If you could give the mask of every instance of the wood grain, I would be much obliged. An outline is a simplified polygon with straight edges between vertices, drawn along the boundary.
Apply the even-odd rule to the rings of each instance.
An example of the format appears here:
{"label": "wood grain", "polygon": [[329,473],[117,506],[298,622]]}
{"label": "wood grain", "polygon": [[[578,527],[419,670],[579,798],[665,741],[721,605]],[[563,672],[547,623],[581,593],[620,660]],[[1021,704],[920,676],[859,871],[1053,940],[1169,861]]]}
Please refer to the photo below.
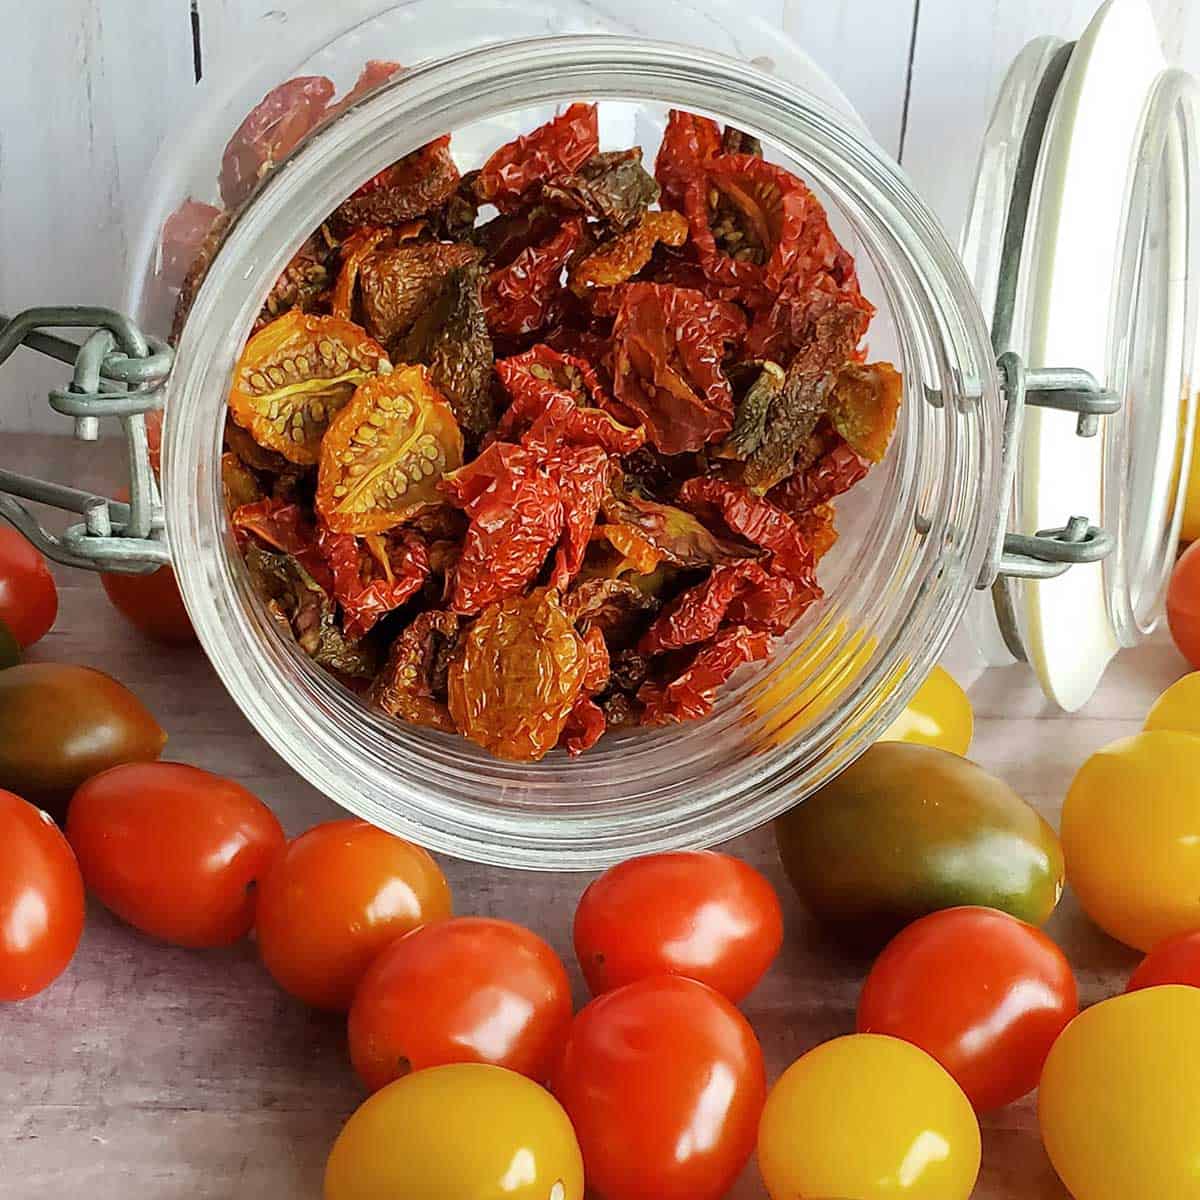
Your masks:
{"label": "wood grain", "polygon": [[[220,952],[189,952],[152,943],[93,905],[80,951],[68,973],[39,998],[0,1008],[0,1156],[5,1200],[41,1200],[85,1196],[90,1200],[232,1200],[235,1196],[317,1200],[325,1153],[344,1119],[362,1097],[346,1061],[342,1021],[313,1013],[279,993],[257,963],[251,942]],[[230,775],[263,796],[292,834],[339,813],[334,805],[293,774],[248,726],[199,651],[166,651],[148,644],[109,607],[95,577],[81,571],[61,570],[61,617],[33,658],[91,664],[121,679],[146,702],[170,733],[166,756]],[[1182,660],[1164,641],[1120,656],[1092,704],[1070,719],[1048,709],[1030,675],[1018,668],[988,672],[971,690],[978,725],[972,754],[1055,820],[1072,773],[1088,754],[1108,741],[1137,731],[1153,698],[1184,671]],[[766,829],[733,843],[732,849],[762,869],[781,892],[788,934],[780,959],[744,1007],[764,1043],[772,1079],[805,1049],[849,1030],[866,963],[823,940],[790,896]],[[528,923],[549,939],[571,967],[577,1001],[586,999],[570,950],[570,913],[587,880],[582,876],[520,873],[445,860],[460,912],[503,916]],[[1067,1200],[1041,1149],[1032,1101],[1027,1100],[984,1121],[985,1165],[975,1200]],[[1069,894],[1048,926],[1076,967],[1085,1003],[1119,992],[1137,957],[1091,927]],[[119,482],[117,465],[90,448],[54,437],[11,438],[20,469],[103,490]],[[750,1170],[733,1194],[734,1200],[761,1200],[762,1191]]]}

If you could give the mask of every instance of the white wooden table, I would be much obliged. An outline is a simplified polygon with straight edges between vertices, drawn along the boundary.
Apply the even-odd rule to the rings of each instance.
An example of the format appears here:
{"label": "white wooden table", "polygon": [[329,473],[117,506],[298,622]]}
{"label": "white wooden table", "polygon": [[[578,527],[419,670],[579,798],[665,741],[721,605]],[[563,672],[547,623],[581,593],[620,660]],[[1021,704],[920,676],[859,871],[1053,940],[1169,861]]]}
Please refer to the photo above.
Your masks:
{"label": "white wooden table", "polygon": [[[276,991],[247,943],[230,951],[198,953],[157,946],[94,907],[79,953],[67,975],[38,999],[0,1008],[0,1195],[10,1200],[148,1200],[316,1199],[327,1146],[362,1095],[346,1063],[343,1022],[310,1012]],[[0,46],[0,312],[49,301],[112,302],[123,280],[128,241],[122,215],[133,208],[155,145],[192,84],[193,43],[189,0],[47,0],[35,5],[0,0],[6,31]],[[980,137],[996,87],[1013,54],[1036,33],[1076,34],[1093,6],[1084,0],[739,0],[791,29],[835,76],[957,237]],[[249,728],[200,653],[152,648],[109,607],[94,576],[62,570],[60,620],[33,657],[86,663],[117,676],[141,696],[171,735],[166,756],[232,775],[272,804],[291,834],[338,813],[333,805],[292,773]],[[990,672],[971,689],[978,727],[972,755],[1055,820],[1072,773],[1092,749],[1138,729],[1153,698],[1184,670],[1176,651],[1162,639],[1118,659],[1093,702],[1072,718],[1052,711],[1022,668]],[[850,1029],[864,963],[845,958],[822,941],[788,894],[768,834],[759,831],[733,847],[769,875],[784,896],[788,938],[780,961],[746,1005],[775,1074],[812,1044]],[[116,470],[93,452],[58,436],[63,424],[45,409],[44,392],[60,374],[34,366],[0,375],[0,455],[5,465],[103,490],[117,482]],[[586,878],[527,875],[447,861],[459,911],[528,919],[570,961],[569,915]],[[1038,1140],[1033,1106],[1028,1100],[985,1120],[985,1162],[976,1200],[1066,1200]],[[1068,894],[1049,927],[1075,965],[1085,1004],[1119,990],[1135,957],[1091,928]],[[202,55],[210,63],[227,51],[240,26],[283,0],[197,0]],[[1156,0],[1169,48],[1200,69],[1200,7],[1187,0]],[[734,1194],[741,1200],[762,1195],[751,1172]]]}

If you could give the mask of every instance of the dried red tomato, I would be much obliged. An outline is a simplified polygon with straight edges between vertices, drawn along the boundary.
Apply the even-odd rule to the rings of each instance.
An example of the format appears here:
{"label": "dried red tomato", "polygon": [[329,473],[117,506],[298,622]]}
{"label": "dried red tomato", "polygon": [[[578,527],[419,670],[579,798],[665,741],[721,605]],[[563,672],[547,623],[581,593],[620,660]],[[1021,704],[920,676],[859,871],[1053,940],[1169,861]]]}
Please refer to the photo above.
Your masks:
{"label": "dried red tomato", "polygon": [[646,212],[636,224],[575,260],[569,269],[569,285],[578,294],[585,294],[589,288],[614,286],[625,282],[648,265],[658,242],[673,247],[682,246],[688,237],[688,224],[683,215],[670,211]]}
{"label": "dried red tomato", "polygon": [[221,458],[221,472],[223,495],[232,521],[232,516],[238,508],[261,501],[264,497],[258,481],[254,474],[236,454],[226,451]]}
{"label": "dried red tomato", "polygon": [[395,537],[371,535],[361,540],[353,535],[336,533],[323,526],[317,534],[317,547],[332,571],[334,597],[342,607],[344,632],[352,641],[361,638],[387,613],[401,606],[419,591],[430,573],[428,552],[424,540],[409,531]]}
{"label": "dried red tomato", "polygon": [[333,577],[316,544],[317,532],[308,512],[301,505],[274,499],[262,499],[238,507],[229,516],[236,535],[253,534],[260,542],[294,557],[326,592],[333,594]]}
{"label": "dried red tomato", "polygon": [[[747,588],[733,598],[725,614],[727,623],[765,629],[774,634],[783,634],[822,594],[820,588],[807,581],[799,581],[791,576],[776,572],[768,574],[762,581]],[[814,544],[814,559],[820,557]],[[824,543],[819,533],[813,535]]]}
{"label": "dried red tomato", "polygon": [[707,205],[707,188],[706,169],[709,158],[721,152],[721,132],[717,123],[708,118],[680,110],[671,110],[655,163],[655,176],[662,190],[663,203],[687,214],[696,203]]}
{"label": "dried red tomato", "polygon": [[726,342],[736,340],[744,330],[744,318],[734,306],[708,300],[700,293],[672,286],[638,283],[621,286],[619,307],[614,325],[612,367],[614,395],[621,408],[614,415],[634,414],[636,421],[645,425],[648,439],[667,455],[699,450],[708,442],[727,433],[732,426],[733,406],[731,389],[721,364]]}
{"label": "dried red tomato", "polygon": [[436,669],[442,648],[454,644],[459,634],[460,617],[450,612],[428,611],[422,613],[393,641],[384,667],[373,683],[367,697],[368,701],[387,715],[421,726],[455,733],[456,727],[445,702],[436,695]]}
{"label": "dried red tomato", "polygon": [[341,265],[331,297],[331,315],[346,320],[353,320],[359,272],[363,262],[391,232],[385,226],[363,226],[353,231],[341,244]]}
{"label": "dried red tomato", "polygon": [[717,690],[741,665],[767,657],[770,647],[770,635],[767,631],[735,626],[721,631],[709,642],[699,647],[685,670],[665,684],[649,681],[641,686],[636,697],[644,707],[642,721],[648,725],[659,725],[697,719],[706,715],[711,710]]}
{"label": "dried red tomato", "polygon": [[338,115],[353,105],[404,69],[400,63],[386,60],[368,60],[363,66],[357,79],[349,92],[328,111],[330,116]]}
{"label": "dried red tomato", "polygon": [[171,287],[180,287],[200,252],[214,224],[222,214],[220,209],[213,205],[196,201],[188,197],[166,220],[163,226],[161,242],[161,271],[164,282]]}
{"label": "dried red tomato", "polygon": [[576,756],[591,748],[605,732],[607,725],[605,711],[588,695],[580,695],[570,713],[561,733],[560,743],[572,756]]}
{"label": "dried red tomato", "polygon": [[372,335],[389,344],[409,331],[421,313],[437,300],[451,272],[478,262],[479,249],[464,243],[428,242],[372,251],[364,256],[358,266],[358,280],[365,326]]}
{"label": "dried red tomato", "polygon": [[549,475],[558,486],[564,518],[563,536],[556,553],[550,579],[551,586],[563,590],[580,571],[603,499],[608,491],[609,460],[604,451],[596,446],[559,446],[544,461]]}
{"label": "dried red tomato", "polygon": [[[601,503],[605,519],[613,526],[628,526],[665,559],[675,565],[689,568],[711,566],[717,563],[753,556],[754,552],[749,548],[716,536],[691,513],[681,508],[650,500],[618,484]],[[614,531],[606,525],[603,532],[612,540]]]}
{"label": "dried red tomato", "polygon": [[838,536],[835,526],[835,510],[832,504],[827,503],[818,505],[795,518],[801,534],[812,548],[815,562],[819,563],[824,556],[836,543]]}
{"label": "dried red tomato", "polygon": [[241,203],[265,174],[289,153],[308,132],[320,122],[335,91],[333,83],[325,76],[305,76],[289,80],[272,89],[246,117],[228,142],[223,155],[219,183],[221,196],[227,207],[232,208]]}
{"label": "dried red tomato", "polygon": [[590,660],[588,648],[564,610],[554,589],[540,589],[527,596],[513,596],[487,608],[472,625],[448,674],[449,708],[456,725],[464,735],[498,757],[520,761],[537,761],[555,746],[583,688]]}
{"label": "dried red tomato", "polygon": [[577,171],[598,151],[599,141],[597,112],[595,104],[575,103],[549,122],[501,147],[487,160],[476,182],[476,190],[480,200],[493,204],[502,211],[511,209],[541,184],[554,177]]}
{"label": "dried red tomato", "polygon": [[734,563],[717,565],[705,580],[684,592],[662,611],[639,641],[637,649],[645,657],[706,642],[716,634],[724,622],[731,603],[740,595],[767,580],[767,571],[753,559]]}
{"label": "dried red tomato", "polygon": [[649,206],[659,199],[660,187],[642,165],[642,152],[639,146],[627,150],[595,154],[575,173],[557,176],[545,182],[540,191],[541,202],[604,222],[614,229],[625,229],[634,224]]}
{"label": "dried red tomato", "polygon": [[868,465],[839,437],[836,444],[819,458],[812,466],[796,472],[791,478],[772,491],[768,498],[779,507],[794,515],[806,512],[849,490],[868,473]]}
{"label": "dried red tomato", "polygon": [[334,215],[338,226],[351,228],[363,225],[397,225],[424,216],[446,203],[458,188],[461,176],[450,152],[450,135],[445,135],[406,155],[370,181],[366,191],[361,190],[340,205]]}
{"label": "dried red tomato", "polygon": [[607,644],[627,645],[633,637],[635,627],[658,608],[658,601],[630,582],[614,578],[590,578],[576,584],[563,598],[563,606],[582,633],[586,635],[599,631]]}
{"label": "dried red tomato", "polygon": [[510,264],[491,272],[483,289],[483,302],[489,328],[495,334],[518,336],[536,332],[554,321],[559,298],[563,291],[561,276],[568,259],[582,237],[583,228],[580,219],[573,218],[564,222],[559,230],[546,241],[522,250]]}

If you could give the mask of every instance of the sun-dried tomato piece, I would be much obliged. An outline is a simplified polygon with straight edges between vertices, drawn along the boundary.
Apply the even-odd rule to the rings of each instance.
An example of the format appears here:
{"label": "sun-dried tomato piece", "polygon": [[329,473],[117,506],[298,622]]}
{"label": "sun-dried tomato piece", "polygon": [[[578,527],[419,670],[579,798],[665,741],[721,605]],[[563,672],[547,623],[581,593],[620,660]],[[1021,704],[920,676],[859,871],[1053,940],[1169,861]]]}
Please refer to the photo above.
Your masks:
{"label": "sun-dried tomato piece", "polygon": [[646,426],[648,439],[667,455],[699,450],[708,442],[727,433],[732,426],[733,406],[731,388],[721,366],[725,343],[736,339],[744,331],[744,320],[735,306],[711,302],[699,293],[671,286],[637,283],[622,286],[615,324],[612,366],[614,394],[619,405]]}
{"label": "sun-dried tomato piece", "polygon": [[[653,501],[618,486],[607,495],[602,503],[602,511],[607,522],[617,526],[629,526],[648,544],[674,565],[690,568],[712,566],[718,563],[753,556],[755,551],[714,535],[696,516],[682,508]],[[612,540],[613,534],[607,525],[604,533]]]}
{"label": "sun-dried tomato piece", "polygon": [[565,518],[559,484],[542,470],[537,456],[526,449],[506,443],[493,443],[485,452],[443,481],[442,490],[472,518],[455,575],[452,608],[461,614],[471,614],[501,598],[520,592],[534,579],[563,532]]}
{"label": "sun-dried tomato piece", "polygon": [[323,526],[317,534],[317,547],[332,571],[334,596],[342,608],[344,633],[352,640],[360,639],[387,613],[401,606],[421,589],[430,572],[428,552],[423,539],[408,531],[395,538],[371,534],[361,541],[353,535],[337,533]]}
{"label": "sun-dried tomato piece", "polygon": [[350,403],[332,421],[321,445],[316,509],[335,533],[375,534],[396,526],[427,507],[442,503],[438,488],[443,474],[461,466],[463,441],[453,414],[442,395],[431,385],[425,367],[403,365],[372,378],[357,389]]}
{"label": "sun-dried tomato piece", "polygon": [[726,155],[743,154],[762,157],[762,146],[759,139],[732,126],[726,125],[722,133],[721,153]]}
{"label": "sun-dried tomato piece", "polygon": [[721,631],[709,642],[699,647],[687,668],[666,684],[649,681],[639,689],[637,697],[644,707],[642,720],[645,725],[660,725],[697,719],[708,714],[712,707],[718,689],[741,665],[767,657],[770,646],[770,635],[767,631],[736,626]]}
{"label": "sun-dried tomato piece", "polygon": [[361,261],[357,270],[364,322],[371,334],[387,345],[407,333],[421,313],[436,301],[450,273],[478,261],[480,253],[476,247],[463,243],[429,242],[370,252]]}
{"label": "sun-dried tomato piece", "polygon": [[[717,123],[708,118],[682,110],[671,110],[655,164],[655,175],[661,187],[663,203],[687,214],[693,203],[707,204],[706,164],[711,157],[721,152],[721,133]],[[694,192],[696,200],[690,200]]]}
{"label": "sun-dried tomato piece", "polygon": [[493,204],[503,212],[517,206],[527,194],[549,179],[579,170],[598,150],[599,141],[597,111],[595,104],[575,103],[549,122],[501,147],[490,156],[481,171],[476,183],[476,190],[480,200]]}
{"label": "sun-dried tomato piece", "polygon": [[368,702],[389,716],[421,726],[455,733],[456,727],[447,706],[438,696],[436,675],[443,648],[453,646],[458,638],[461,620],[454,612],[428,611],[420,614],[392,643],[384,667],[374,681],[367,695]]}
{"label": "sun-dried tomato piece", "polygon": [[546,182],[541,189],[541,202],[601,221],[618,230],[628,228],[659,198],[660,190],[658,184],[642,165],[642,152],[639,146],[627,150],[595,154],[575,173],[559,176]]}
{"label": "sun-dried tomato piece", "polygon": [[[744,590],[731,600],[725,615],[727,623],[765,629],[774,634],[783,634],[822,595],[821,591],[806,581],[799,581],[791,576],[775,572],[766,575],[764,579]],[[814,546],[814,558],[819,557]]]}
{"label": "sun-dried tomato piece", "polygon": [[772,490],[768,498],[779,507],[794,515],[802,514],[849,490],[868,473],[868,465],[839,437],[834,445],[810,466],[797,472],[783,484]]}
{"label": "sun-dried tomato piece", "polygon": [[244,200],[263,176],[289,153],[308,132],[320,122],[335,91],[333,83],[325,76],[304,76],[289,80],[272,89],[246,117],[228,142],[223,155],[219,182],[221,196],[227,207],[234,208]]}
{"label": "sun-dried tomato piece", "polygon": [[551,452],[544,462],[550,476],[558,485],[564,517],[563,536],[556,552],[550,579],[551,585],[561,590],[578,574],[582,566],[603,498],[608,492],[609,460],[604,451],[596,446],[560,446]]}
{"label": "sun-dried tomato piece", "polygon": [[356,325],[333,317],[308,315],[294,309],[262,329],[249,340],[237,365],[228,404],[236,421],[250,432],[260,445],[280,453],[297,464],[316,463],[321,440],[331,419],[348,400],[359,383],[388,363],[385,350]]}
{"label": "sun-dried tomato piece", "polygon": [[593,578],[580,581],[563,597],[563,606],[582,633],[587,634],[598,630],[609,644],[626,645],[632,640],[635,628],[650,614],[658,610],[659,602],[628,581],[615,578]]}
{"label": "sun-dried tomato piece", "polygon": [[555,746],[583,688],[590,658],[586,644],[561,606],[556,590],[540,589],[527,596],[513,596],[487,608],[472,625],[449,672],[449,708],[457,727],[464,735],[498,757],[519,761],[537,761]]}
{"label": "sun-dried tomato piece", "polygon": [[[232,214],[226,210],[216,216],[202,240],[186,272],[176,300],[169,339],[172,345],[177,345],[187,317],[215,256],[231,223]],[[182,266],[182,255],[187,252],[180,249]]]}
{"label": "sun-dried tomato piece", "polygon": [[564,289],[561,280],[563,269],[582,236],[582,223],[578,218],[568,219],[547,241],[523,249],[510,264],[491,271],[483,290],[483,304],[491,332],[514,337],[536,332],[553,321],[558,300]]}
{"label": "sun-dried tomato piece", "polygon": [[879,462],[886,452],[895,424],[901,396],[902,384],[900,375],[890,363],[859,364],[851,362],[843,365],[839,371],[829,396],[828,410],[833,426],[855,452],[870,462]]}
{"label": "sun-dried tomato piece", "polygon": [[237,455],[227,451],[221,456],[221,468],[222,488],[227,510],[232,514],[239,507],[259,502],[264,498],[260,485],[255,475]]}
{"label": "sun-dried tomato piece", "polygon": [[329,109],[329,116],[339,115],[392,78],[396,73],[405,70],[400,63],[386,60],[368,60],[363,66],[358,77],[349,92],[339,101]]}
{"label": "sun-dried tomato piece", "polygon": [[572,756],[577,756],[595,745],[606,730],[607,724],[605,712],[590,696],[581,695],[577,700],[563,728],[560,743]]}
{"label": "sun-dried tomato piece", "polygon": [[307,239],[272,286],[253,328],[253,332],[257,332],[282,315],[294,309],[307,313],[319,311],[331,280],[328,262],[330,248],[319,232]]}
{"label": "sun-dried tomato piece", "polygon": [[602,691],[608,686],[611,672],[610,656],[607,643],[603,633],[599,627],[592,627],[580,631],[583,637],[587,659],[587,663],[582,688],[586,694],[593,695]]}
{"label": "sun-dried tomato piece", "polygon": [[458,188],[461,176],[450,152],[450,135],[445,135],[408,154],[374,177],[368,190],[357,193],[339,206],[333,217],[340,228],[365,225],[390,226],[409,222],[430,213],[448,201]]}
{"label": "sun-dried tomato piece", "polygon": [[361,226],[345,238],[341,245],[341,264],[331,296],[331,315],[346,320],[353,320],[359,272],[362,264],[392,232],[381,226]]}
{"label": "sun-dried tomato piece", "polygon": [[716,634],[724,622],[729,605],[740,595],[767,580],[767,571],[753,559],[735,563],[717,565],[705,580],[684,592],[663,610],[639,641],[637,649],[642,655],[649,656],[708,641]]}
{"label": "sun-dried tomato piece", "polygon": [[667,554],[653,546],[645,536],[632,526],[621,524],[602,524],[593,529],[592,544],[605,543],[617,553],[615,558],[610,556],[607,562],[597,561],[594,555],[590,561],[589,572],[602,581],[618,581],[623,574],[648,575],[656,571],[661,563],[667,559]]}
{"label": "sun-dried tomato piece", "polygon": [[236,537],[242,540],[246,534],[251,534],[265,545],[293,556],[325,591],[333,593],[333,578],[325,559],[317,547],[317,532],[307,508],[295,503],[272,498],[263,498],[240,506],[231,513],[230,518]]}
{"label": "sun-dried tomato piece", "polygon": [[569,285],[579,295],[594,287],[608,287],[623,283],[641,271],[650,261],[655,247],[659,242],[672,247],[682,246],[688,237],[688,223],[681,214],[669,211],[646,212],[637,223],[574,261],[569,271]]}
{"label": "sun-dried tomato piece", "polygon": [[835,508],[831,503],[825,503],[816,506],[795,518],[798,529],[813,550],[814,560],[817,564],[836,543],[838,536],[835,526]]}
{"label": "sun-dried tomato piece", "polygon": [[222,210],[213,205],[196,201],[188,197],[168,216],[163,226],[161,241],[161,271],[164,282],[170,287],[181,287],[215,223],[222,215]]}

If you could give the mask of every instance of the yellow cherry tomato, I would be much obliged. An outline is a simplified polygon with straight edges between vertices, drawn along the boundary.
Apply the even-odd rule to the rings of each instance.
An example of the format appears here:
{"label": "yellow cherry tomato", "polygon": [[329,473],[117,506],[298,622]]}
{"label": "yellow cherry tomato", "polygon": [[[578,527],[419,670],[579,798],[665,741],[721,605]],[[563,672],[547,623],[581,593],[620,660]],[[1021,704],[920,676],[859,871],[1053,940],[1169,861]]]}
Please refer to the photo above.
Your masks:
{"label": "yellow cherry tomato", "polygon": [[578,1144],[566,1113],[549,1093],[525,1077],[497,1066],[463,1063],[424,1069],[396,1080],[371,1096],[351,1117],[334,1144],[326,1166],[324,1200],[559,1200],[582,1200],[583,1168]]}
{"label": "yellow cherry tomato", "polygon": [[909,1043],[889,1037],[861,1034],[838,1038],[815,1048],[791,1065],[770,1091],[759,1127],[758,1162],[771,1200],[842,1197],[866,1200],[968,1200],[980,1169],[980,1133],[975,1113],[960,1087],[932,1057]]}
{"label": "yellow cherry tomato", "polygon": [[1200,738],[1190,733],[1156,730],[1117,741],[1094,754],[1077,773],[1063,806],[1061,836],[1068,881],[1088,915],[1111,936],[1143,951],[1176,934],[1200,928]]}
{"label": "yellow cherry tomato", "polygon": [[1151,709],[1145,724],[1145,730],[1173,730],[1200,734],[1200,670],[1187,675],[1173,684],[1160,696]]}
{"label": "yellow cherry tomato", "polygon": [[1200,988],[1162,985],[1118,996],[1087,1009],[1071,1023],[1054,1044],[1044,1068],[1039,1091],[1039,1121],[1048,1156],[1074,1200],[1191,1200],[1200,1195],[1200,998]]}
{"label": "yellow cherry tomato", "polygon": [[933,746],[961,756],[966,756],[973,736],[973,712],[966,694],[953,677],[941,667],[936,665],[901,714],[882,736],[881,741],[900,741]]}
{"label": "yellow cherry tomato", "polygon": [[1193,448],[1185,502],[1185,509],[1181,532],[1182,539],[1187,542],[1200,540],[1200,430],[1198,430],[1196,441]]}

